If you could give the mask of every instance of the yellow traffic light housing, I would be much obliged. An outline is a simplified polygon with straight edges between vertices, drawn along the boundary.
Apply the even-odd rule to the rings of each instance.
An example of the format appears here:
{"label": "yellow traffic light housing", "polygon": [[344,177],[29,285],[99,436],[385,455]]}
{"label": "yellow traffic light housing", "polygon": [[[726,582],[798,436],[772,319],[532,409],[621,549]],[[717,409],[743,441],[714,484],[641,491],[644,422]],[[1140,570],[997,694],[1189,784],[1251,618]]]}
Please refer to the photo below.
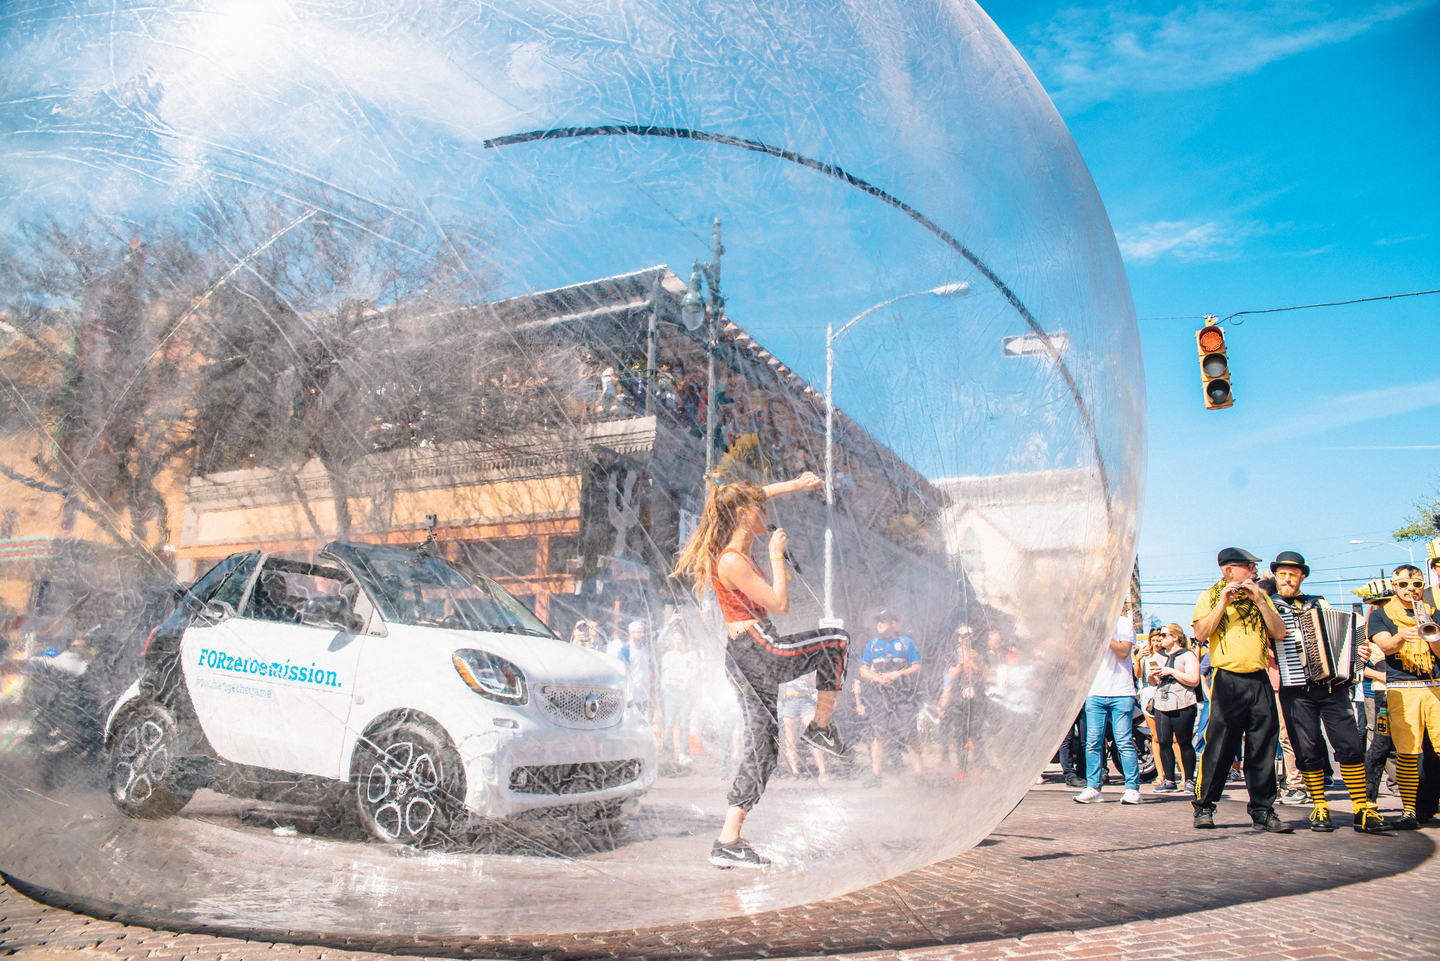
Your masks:
{"label": "yellow traffic light housing", "polygon": [[1232,387],[1226,352],[1225,336],[1216,316],[1206,316],[1206,326],[1196,333],[1197,347],[1206,409],[1213,410],[1229,408],[1233,403]]}

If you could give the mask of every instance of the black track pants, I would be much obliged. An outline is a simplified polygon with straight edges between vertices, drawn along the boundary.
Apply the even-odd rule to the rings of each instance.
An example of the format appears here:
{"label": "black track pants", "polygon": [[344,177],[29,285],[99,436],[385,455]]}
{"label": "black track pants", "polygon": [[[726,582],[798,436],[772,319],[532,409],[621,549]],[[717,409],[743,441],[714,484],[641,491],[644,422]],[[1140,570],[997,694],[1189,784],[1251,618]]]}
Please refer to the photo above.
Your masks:
{"label": "black track pants", "polygon": [[1279,734],[1279,720],[1275,693],[1266,672],[1236,673],[1217,668],[1214,672],[1205,748],[1197,766],[1195,808],[1212,809],[1223,794],[1229,769],[1243,738],[1245,747],[1243,767],[1249,795],[1248,811],[1253,821],[1267,820],[1272,813],[1277,795],[1275,758]]}
{"label": "black track pants", "polygon": [[817,674],[817,689],[822,692],[840,690],[850,636],[843,630],[817,630],[779,636],[768,620],[759,623],[729,641],[726,654],[727,672],[739,695],[744,725],[743,753],[738,772],[727,797],[728,804],[748,811],[758,802],[778,761],[779,722],[777,715],[778,685],[813,672]]}
{"label": "black track pants", "polygon": [[1328,753],[1321,731],[1322,721],[1325,735],[1334,751],[1336,762],[1341,765],[1362,764],[1364,758],[1353,714],[1350,685],[1342,685],[1330,690],[1314,684],[1301,687],[1281,687],[1279,698],[1287,729],[1300,771],[1321,771]]}

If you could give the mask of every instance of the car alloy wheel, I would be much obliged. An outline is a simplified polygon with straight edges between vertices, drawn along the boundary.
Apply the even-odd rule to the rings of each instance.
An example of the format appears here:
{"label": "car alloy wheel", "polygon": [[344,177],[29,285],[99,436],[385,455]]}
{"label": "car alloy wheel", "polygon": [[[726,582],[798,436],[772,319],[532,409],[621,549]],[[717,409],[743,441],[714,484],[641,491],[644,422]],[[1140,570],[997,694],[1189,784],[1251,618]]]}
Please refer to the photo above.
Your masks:
{"label": "car alloy wheel", "polygon": [[388,843],[423,846],[445,840],[451,832],[456,813],[462,810],[463,786],[459,758],[446,737],[427,723],[406,718],[389,723],[366,737],[358,751],[354,770],[358,805],[362,820],[374,836]]}
{"label": "car alloy wheel", "polygon": [[177,775],[183,762],[178,724],[168,711],[153,703],[143,703],[123,714],[113,730],[107,762],[107,781],[112,800],[121,811],[130,816],[142,818],[164,817],[179,811],[194,793],[195,785],[185,785]]}

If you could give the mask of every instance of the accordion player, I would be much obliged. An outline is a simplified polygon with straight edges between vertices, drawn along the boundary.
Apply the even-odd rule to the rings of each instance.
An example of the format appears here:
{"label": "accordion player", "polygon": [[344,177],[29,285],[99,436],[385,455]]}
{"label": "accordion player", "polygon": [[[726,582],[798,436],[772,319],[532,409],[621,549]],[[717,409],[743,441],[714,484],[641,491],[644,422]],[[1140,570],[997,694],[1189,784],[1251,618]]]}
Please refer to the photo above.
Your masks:
{"label": "accordion player", "polygon": [[1353,806],[1353,826],[1356,832],[1378,834],[1385,832],[1385,821],[1367,800],[1363,751],[1352,707],[1352,687],[1363,671],[1364,659],[1358,655],[1357,614],[1333,609],[1320,597],[1302,593],[1301,586],[1310,571],[1300,553],[1286,550],[1269,566],[1277,585],[1271,598],[1289,629],[1285,637],[1274,642],[1275,665],[1280,677],[1279,698],[1282,715],[1311,804],[1310,828],[1323,834],[1334,830],[1324,786],[1325,740],[1320,736],[1323,724]]}
{"label": "accordion player", "polygon": [[1296,617],[1297,625],[1284,641],[1286,660],[1276,662],[1281,671],[1282,686],[1296,686],[1308,683],[1325,684],[1353,684],[1359,682],[1364,665],[1355,655],[1357,631],[1359,619],[1355,613],[1317,606],[1303,611]]}

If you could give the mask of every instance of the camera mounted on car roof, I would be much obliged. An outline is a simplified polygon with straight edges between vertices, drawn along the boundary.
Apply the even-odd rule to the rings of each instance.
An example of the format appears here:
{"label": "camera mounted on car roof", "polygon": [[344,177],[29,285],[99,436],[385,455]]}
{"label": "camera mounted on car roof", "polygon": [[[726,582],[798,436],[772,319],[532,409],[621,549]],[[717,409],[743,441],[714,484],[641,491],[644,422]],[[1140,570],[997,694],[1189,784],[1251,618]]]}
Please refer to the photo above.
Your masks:
{"label": "camera mounted on car roof", "polygon": [[412,566],[419,564],[430,554],[430,549],[436,544],[435,531],[438,520],[438,514],[426,514],[427,535],[425,539],[416,549],[414,559],[408,563]]}

